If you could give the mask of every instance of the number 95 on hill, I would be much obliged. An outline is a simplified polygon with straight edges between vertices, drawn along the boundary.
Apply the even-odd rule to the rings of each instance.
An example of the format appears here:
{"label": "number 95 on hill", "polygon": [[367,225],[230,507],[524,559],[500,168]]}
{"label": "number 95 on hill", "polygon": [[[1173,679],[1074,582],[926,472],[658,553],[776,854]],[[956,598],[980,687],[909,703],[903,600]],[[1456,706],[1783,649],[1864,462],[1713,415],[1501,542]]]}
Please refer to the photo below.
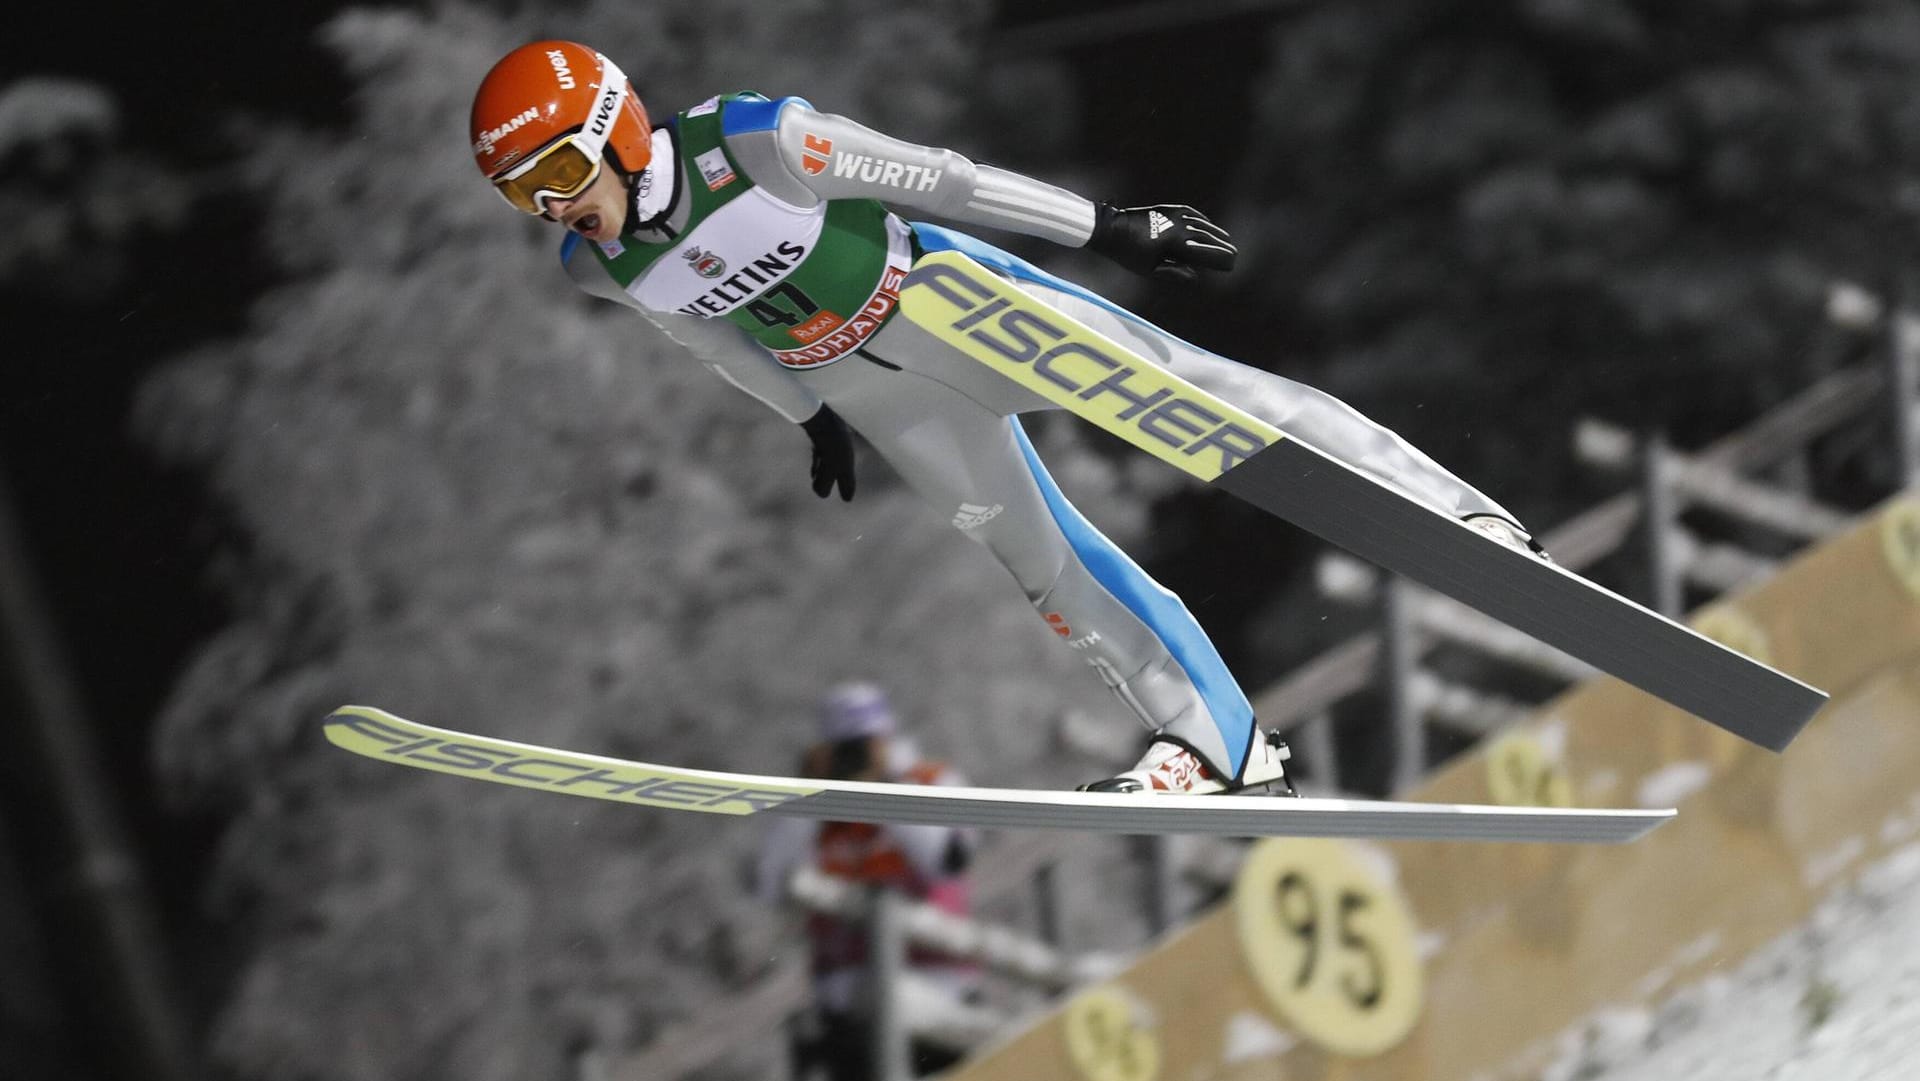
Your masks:
{"label": "number 95 on hill", "polygon": [[1412,918],[1398,888],[1362,847],[1336,840],[1277,839],[1255,844],[1240,868],[1232,894],[1233,915],[1244,964],[1276,1017],[1302,1037],[1337,1054],[1361,1058],[1382,1053],[1406,1038],[1420,1014],[1424,981]]}

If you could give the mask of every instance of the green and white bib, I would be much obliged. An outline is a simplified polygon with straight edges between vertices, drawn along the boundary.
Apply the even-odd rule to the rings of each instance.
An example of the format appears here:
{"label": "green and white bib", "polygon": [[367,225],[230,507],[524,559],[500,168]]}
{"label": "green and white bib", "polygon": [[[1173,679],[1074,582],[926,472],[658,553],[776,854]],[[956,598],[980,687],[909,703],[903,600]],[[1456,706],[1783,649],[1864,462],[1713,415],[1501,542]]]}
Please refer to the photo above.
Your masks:
{"label": "green and white bib", "polygon": [[640,243],[625,235],[615,242],[591,246],[614,280],[644,308],[734,321],[789,368],[811,368],[841,360],[870,338],[898,308],[898,291],[912,260],[908,227],[875,199],[830,200],[805,208],[782,201],[755,185],[727,152],[721,117],[730,102],[764,100],[755,95],[726,95],[675,117],[681,178],[691,208],[684,232],[671,243]]}

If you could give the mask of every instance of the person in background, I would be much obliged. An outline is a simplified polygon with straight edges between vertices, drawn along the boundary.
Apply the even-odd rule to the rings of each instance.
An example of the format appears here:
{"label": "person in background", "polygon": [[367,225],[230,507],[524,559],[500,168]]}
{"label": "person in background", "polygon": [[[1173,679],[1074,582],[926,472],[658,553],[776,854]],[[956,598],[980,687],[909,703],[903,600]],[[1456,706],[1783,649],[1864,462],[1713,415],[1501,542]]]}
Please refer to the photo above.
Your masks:
{"label": "person in background", "polygon": [[[978,841],[977,831],[958,827],[871,824],[778,817],[764,844],[757,871],[757,893],[772,904],[780,901],[794,872],[803,865],[864,887],[889,889],[956,915],[968,914],[969,900],[965,872]],[[869,938],[865,922],[810,912],[806,922],[814,1000],[813,1013],[795,1039],[795,1077],[806,1078],[817,1065],[831,1081],[868,1081],[873,1077]],[[885,692],[872,683],[852,682],[832,687],[821,706],[817,741],[804,752],[800,771],[803,776],[850,781],[959,785],[965,780],[945,763],[921,758],[911,741],[902,736]],[[978,970],[969,963],[911,946],[905,960],[914,977],[963,1003],[977,996]],[[911,1057],[916,1074],[931,1073],[957,1063],[961,1055],[950,1049],[915,1039]]]}

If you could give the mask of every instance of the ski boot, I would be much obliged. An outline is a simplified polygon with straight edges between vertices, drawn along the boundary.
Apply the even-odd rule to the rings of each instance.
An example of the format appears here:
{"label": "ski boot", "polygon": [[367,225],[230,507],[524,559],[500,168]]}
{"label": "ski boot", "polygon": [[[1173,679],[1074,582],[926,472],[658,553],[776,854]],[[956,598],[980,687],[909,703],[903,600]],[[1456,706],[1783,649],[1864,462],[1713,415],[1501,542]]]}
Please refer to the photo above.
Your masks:
{"label": "ski boot", "polygon": [[1547,562],[1552,562],[1552,558],[1538,541],[1516,522],[1502,515],[1485,512],[1478,512],[1462,516],[1460,520],[1470,528],[1508,547],[1530,554]]}
{"label": "ski boot", "polygon": [[1135,767],[1109,778],[1082,785],[1079,790],[1093,792],[1202,795],[1207,794],[1267,791],[1286,796],[1298,795],[1284,773],[1284,764],[1291,756],[1291,750],[1276,732],[1263,732],[1254,742],[1237,785],[1224,782],[1195,754],[1180,743],[1156,738]]}

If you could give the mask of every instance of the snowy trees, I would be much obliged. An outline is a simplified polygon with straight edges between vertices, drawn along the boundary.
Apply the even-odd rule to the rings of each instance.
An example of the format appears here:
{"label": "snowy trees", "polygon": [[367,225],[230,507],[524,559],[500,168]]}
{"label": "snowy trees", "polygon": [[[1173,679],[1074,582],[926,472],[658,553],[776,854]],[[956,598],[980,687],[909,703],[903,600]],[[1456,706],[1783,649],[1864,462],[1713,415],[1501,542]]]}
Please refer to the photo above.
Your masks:
{"label": "snowy trees", "polygon": [[1920,59],[1920,11],[1888,0],[1745,0],[1679,5],[1621,0],[1522,0],[1512,3],[1401,3],[1319,6],[1274,27],[1270,68],[1255,88],[1259,141],[1237,176],[1236,222],[1261,236],[1247,279],[1290,300],[1282,319],[1330,390],[1353,395],[1470,477],[1494,477],[1523,459],[1540,469],[1566,468],[1565,423],[1582,410],[1635,426],[1722,430],[1834,362],[1820,351],[1820,307],[1835,276],[1885,286],[1920,241],[1920,123],[1910,86]]}

